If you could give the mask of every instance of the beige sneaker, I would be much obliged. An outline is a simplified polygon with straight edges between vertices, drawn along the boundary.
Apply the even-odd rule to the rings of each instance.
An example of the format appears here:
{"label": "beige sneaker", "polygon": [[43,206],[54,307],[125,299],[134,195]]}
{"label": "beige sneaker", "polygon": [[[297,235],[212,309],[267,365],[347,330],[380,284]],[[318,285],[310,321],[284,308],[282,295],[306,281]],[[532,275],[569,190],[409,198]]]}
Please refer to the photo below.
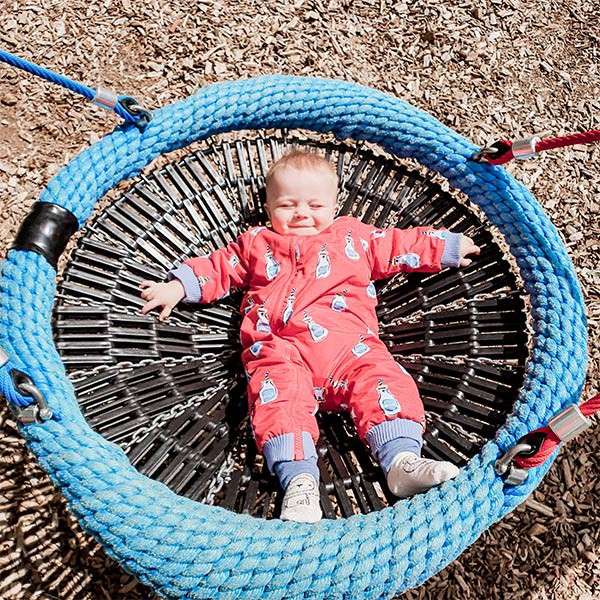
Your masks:
{"label": "beige sneaker", "polygon": [[406,498],[427,490],[445,481],[455,478],[459,472],[459,467],[447,461],[439,461],[423,458],[411,452],[401,452],[393,459],[391,467],[387,475],[387,483],[391,492],[398,497]]}
{"label": "beige sneaker", "polygon": [[318,484],[314,477],[308,474],[300,474],[293,478],[288,485],[284,496],[280,518],[284,520],[294,521],[308,523],[314,523],[320,520],[322,516]]}

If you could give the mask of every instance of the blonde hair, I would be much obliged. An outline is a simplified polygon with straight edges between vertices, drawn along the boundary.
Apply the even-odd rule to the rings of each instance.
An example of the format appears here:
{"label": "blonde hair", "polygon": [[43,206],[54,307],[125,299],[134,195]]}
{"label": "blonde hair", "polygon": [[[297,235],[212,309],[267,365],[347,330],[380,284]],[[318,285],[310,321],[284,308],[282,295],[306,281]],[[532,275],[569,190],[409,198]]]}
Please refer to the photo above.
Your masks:
{"label": "blonde hair", "polygon": [[331,163],[324,157],[316,153],[303,150],[293,150],[285,154],[272,164],[267,173],[266,178],[266,187],[268,188],[273,179],[278,172],[286,167],[290,167],[298,169],[320,169],[330,173],[337,183],[338,177],[335,169]]}

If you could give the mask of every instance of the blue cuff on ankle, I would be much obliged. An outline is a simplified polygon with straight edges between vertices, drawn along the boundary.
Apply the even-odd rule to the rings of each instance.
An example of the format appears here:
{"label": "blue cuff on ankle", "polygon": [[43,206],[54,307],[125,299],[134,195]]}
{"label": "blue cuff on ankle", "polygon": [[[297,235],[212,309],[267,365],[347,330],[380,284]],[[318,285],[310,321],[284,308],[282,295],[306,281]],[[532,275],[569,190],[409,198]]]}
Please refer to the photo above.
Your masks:
{"label": "blue cuff on ankle", "polygon": [[[294,451],[295,443],[294,433],[284,433],[270,438],[264,445],[262,449],[263,454],[270,472],[274,473],[274,464],[280,461],[293,461],[295,455]],[[303,459],[317,459],[316,447],[309,432],[301,431],[302,441]]]}
{"label": "blue cuff on ankle", "polygon": [[400,452],[412,452],[420,457],[422,445],[422,427],[417,423],[413,421],[405,419],[395,419],[390,421],[386,421],[373,427],[367,434],[366,438],[373,454],[386,474],[391,466],[393,458]]}
{"label": "blue cuff on ankle", "polygon": [[298,475],[306,473],[311,474],[318,482],[319,478],[319,472],[317,464],[317,457],[307,459],[287,461],[280,461],[274,464],[273,470],[277,477],[283,490],[287,489],[287,487],[292,479]]}

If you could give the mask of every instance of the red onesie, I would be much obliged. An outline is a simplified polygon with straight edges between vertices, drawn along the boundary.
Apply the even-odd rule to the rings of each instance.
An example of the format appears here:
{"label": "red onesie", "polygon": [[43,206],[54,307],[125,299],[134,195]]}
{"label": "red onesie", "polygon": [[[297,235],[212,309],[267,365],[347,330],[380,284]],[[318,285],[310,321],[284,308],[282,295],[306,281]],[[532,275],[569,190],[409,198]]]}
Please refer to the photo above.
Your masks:
{"label": "red onesie", "polygon": [[425,425],[423,406],[413,379],[392,357],[378,335],[378,324],[375,311],[377,299],[373,281],[389,277],[401,271],[437,272],[444,266],[458,266],[458,234],[426,227],[406,229],[380,229],[344,215],[316,236],[281,235],[265,227],[255,227],[239,236],[237,241],[207,256],[190,259],[169,274],[182,282],[186,291],[186,301],[208,303],[227,295],[232,287],[246,290],[240,309],[243,316],[241,328],[242,359],[248,379],[248,397],[251,420],[258,449],[264,450],[270,468],[278,460],[299,460],[314,456],[318,430],[315,417],[316,410],[350,410],[361,439],[370,442],[369,432],[386,421],[386,440],[403,431],[393,431],[393,422],[409,424],[413,435],[420,437]]}

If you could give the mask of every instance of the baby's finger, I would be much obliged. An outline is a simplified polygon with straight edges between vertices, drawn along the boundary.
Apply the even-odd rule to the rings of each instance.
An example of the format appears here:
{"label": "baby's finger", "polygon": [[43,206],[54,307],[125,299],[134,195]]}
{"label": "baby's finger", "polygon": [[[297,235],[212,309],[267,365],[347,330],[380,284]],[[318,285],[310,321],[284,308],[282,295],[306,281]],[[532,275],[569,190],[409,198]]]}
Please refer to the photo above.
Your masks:
{"label": "baby's finger", "polygon": [[141,310],[141,314],[145,314],[152,310],[158,306],[161,305],[161,301],[157,299],[153,299],[145,304],[143,308]]}
{"label": "baby's finger", "polygon": [[472,262],[472,260],[467,258],[462,258],[460,261],[459,266],[464,267],[469,266]]}
{"label": "baby's finger", "polygon": [[144,280],[140,282],[139,287],[141,289],[143,289],[152,285],[154,283],[148,280]]}
{"label": "baby's finger", "polygon": [[165,321],[170,315],[172,310],[172,306],[165,306],[159,316],[159,321]]}
{"label": "baby's finger", "polygon": [[153,300],[155,297],[155,295],[153,291],[151,290],[146,290],[141,293],[141,298],[147,300]]}

